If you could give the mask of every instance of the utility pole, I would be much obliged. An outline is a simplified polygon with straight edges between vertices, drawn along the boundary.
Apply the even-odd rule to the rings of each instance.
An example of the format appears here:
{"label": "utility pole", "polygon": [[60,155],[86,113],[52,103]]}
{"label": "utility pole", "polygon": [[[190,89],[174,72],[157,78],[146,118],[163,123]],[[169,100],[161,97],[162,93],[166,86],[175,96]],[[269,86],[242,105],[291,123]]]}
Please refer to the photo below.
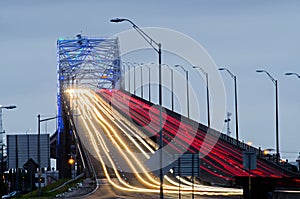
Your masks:
{"label": "utility pole", "polygon": [[14,105],[4,106],[0,105],[0,132],[1,136],[0,143],[4,144],[3,143],[3,135],[5,132],[3,129],[2,118],[2,114],[3,116],[2,111],[4,109],[14,109],[17,107]]}
{"label": "utility pole", "polygon": [[232,113],[228,112],[227,113],[227,117],[224,121],[226,124],[227,122],[227,134],[229,137],[231,133],[230,128],[230,121],[231,121],[230,117]]}
{"label": "utility pole", "polygon": [[1,138],[0,136],[1,152],[1,174],[0,179],[1,177],[0,181],[1,185],[0,192],[1,190],[1,195],[3,195],[4,189],[4,185],[3,187],[4,181],[3,183],[4,166],[4,147],[3,136],[5,133],[4,129],[3,131],[2,117],[3,113],[2,115],[2,110],[5,109],[13,109],[17,107],[15,105],[11,105],[5,106],[0,105],[0,134]]}

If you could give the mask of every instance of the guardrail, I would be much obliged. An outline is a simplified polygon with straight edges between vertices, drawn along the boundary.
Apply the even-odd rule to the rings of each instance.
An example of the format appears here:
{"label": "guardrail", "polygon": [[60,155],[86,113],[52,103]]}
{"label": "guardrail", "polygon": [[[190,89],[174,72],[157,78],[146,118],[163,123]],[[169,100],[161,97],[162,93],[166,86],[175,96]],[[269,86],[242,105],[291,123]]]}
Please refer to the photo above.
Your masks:
{"label": "guardrail", "polygon": [[[80,137],[78,134],[77,128],[74,122],[74,115],[70,114],[70,121],[72,128],[75,142],[80,155],[81,160],[83,164],[84,170],[87,170],[93,177],[96,181],[97,176],[91,160],[86,150],[82,145],[80,138]],[[85,176],[86,178],[86,172],[84,171]],[[65,107],[69,108],[68,106]],[[71,109],[66,109],[69,110]]]}
{"label": "guardrail", "polygon": [[[238,150],[245,151],[251,151],[255,153],[259,159],[260,160],[266,163],[270,164],[280,170],[284,173],[289,175],[294,176],[300,177],[300,173],[289,170],[290,167],[279,164],[278,164],[274,161],[266,159],[263,155],[263,152],[260,147],[258,148],[252,146],[246,143],[237,140],[223,133],[213,129],[209,129],[209,134],[214,135],[223,141],[230,144]],[[184,118],[184,120],[189,122],[191,124],[189,125],[194,125],[198,126],[199,129],[205,132],[208,132],[208,127],[202,124],[197,122],[177,113],[165,108],[167,112],[172,114],[173,116],[178,117]],[[152,105],[152,103],[138,96],[133,96],[136,98],[142,101],[151,105]],[[132,95],[132,94],[126,91],[122,90],[125,94],[127,94]],[[289,165],[288,163],[285,164]]]}

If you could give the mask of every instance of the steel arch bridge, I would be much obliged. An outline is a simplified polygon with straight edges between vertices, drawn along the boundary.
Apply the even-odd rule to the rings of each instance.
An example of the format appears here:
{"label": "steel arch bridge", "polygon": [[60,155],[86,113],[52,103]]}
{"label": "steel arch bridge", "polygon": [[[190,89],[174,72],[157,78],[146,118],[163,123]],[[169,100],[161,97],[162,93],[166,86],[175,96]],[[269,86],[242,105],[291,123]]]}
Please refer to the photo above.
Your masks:
{"label": "steel arch bridge", "polygon": [[118,38],[87,38],[77,34],[77,38],[67,39],[60,38],[57,42],[57,59],[58,73],[59,87],[66,88],[73,84],[75,80],[78,86],[93,88],[115,88],[121,77],[120,60]]}
{"label": "steel arch bridge", "polygon": [[119,43],[117,38],[89,38],[79,34],[75,37],[71,38],[59,38],[57,41],[57,99],[58,113],[57,118],[58,122],[57,145],[57,158],[60,165],[56,166],[63,172],[60,176],[65,176],[64,169],[66,174],[68,169],[64,164],[67,160],[70,148],[65,148],[71,145],[70,137],[74,129],[70,126],[69,121],[72,117],[68,117],[66,108],[68,105],[68,100],[65,96],[65,92],[67,89],[78,88],[88,88],[94,90],[105,88],[108,89],[118,89],[121,85],[121,68],[119,48]]}

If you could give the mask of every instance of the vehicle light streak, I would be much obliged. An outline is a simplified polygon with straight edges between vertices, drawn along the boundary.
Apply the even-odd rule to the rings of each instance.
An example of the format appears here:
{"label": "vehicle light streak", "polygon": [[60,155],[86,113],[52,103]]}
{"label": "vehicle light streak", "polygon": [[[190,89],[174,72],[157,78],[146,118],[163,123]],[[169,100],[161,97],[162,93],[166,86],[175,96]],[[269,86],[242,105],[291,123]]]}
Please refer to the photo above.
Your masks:
{"label": "vehicle light streak", "polygon": [[[122,127],[116,122],[114,122],[118,127],[120,129],[124,132],[131,141],[136,143],[134,139],[126,132],[129,131],[130,131],[132,135],[136,138],[147,148],[150,153],[154,154],[155,151],[146,143],[144,139],[138,135],[133,131],[126,125],[122,125],[124,126]],[[145,155],[148,160],[151,157],[147,154],[149,153],[144,152],[144,151],[137,143],[136,147],[137,146],[141,152]],[[98,102],[102,104],[106,103],[100,98],[100,97],[96,95],[95,97],[97,101]],[[112,111],[109,110],[107,106],[102,106],[109,115],[111,115],[113,114]],[[115,112],[114,117],[116,117],[116,113]],[[125,127],[126,129],[126,130],[124,129]]]}
{"label": "vehicle light streak", "polygon": [[[110,126],[107,127],[110,128],[111,131],[109,131],[114,133],[114,134],[121,144],[126,150],[127,151],[129,151],[129,154],[142,170],[148,178],[148,179],[154,183],[156,184],[154,185],[150,184],[147,182],[142,178],[141,177],[135,168],[132,164],[127,158],[127,155],[123,153],[123,150],[118,146],[120,145],[116,145],[117,148],[120,149],[120,152],[131,166],[131,167],[138,178],[140,180],[145,184],[152,187],[158,188],[159,182],[154,180],[153,177],[149,175],[149,171],[144,168],[144,167],[140,162],[134,155],[134,153],[130,152],[130,150],[127,146],[127,145],[112,127]],[[165,185],[166,188],[169,189],[177,189],[176,187],[172,186]],[[110,139],[113,140],[113,143],[117,144],[117,143],[111,135],[109,134]],[[96,110],[95,111],[98,118],[100,116],[98,115],[102,115]],[[102,121],[98,121],[98,123],[100,123],[104,120],[106,124],[108,124],[107,121],[106,122],[104,118]],[[133,140],[136,146],[139,146],[135,141],[133,138]],[[128,136],[128,133],[127,136],[131,138],[131,136]],[[143,150],[142,153],[143,151],[145,155],[146,154]]]}
{"label": "vehicle light streak", "polygon": [[[150,157],[140,146],[127,132],[128,130],[129,132],[130,130],[132,134],[133,133],[128,127],[126,132],[124,129],[123,131],[130,140],[138,147],[139,147],[140,151],[149,159]],[[182,190],[191,190],[193,184],[192,183],[188,181],[183,178],[181,178],[177,176],[177,179],[180,179],[182,183],[181,186],[182,186]],[[176,185],[176,187],[172,187],[168,186],[168,188],[173,189],[178,189],[179,183],[174,181],[167,176],[166,175],[165,179],[171,183],[171,184]],[[105,103],[101,100],[101,98],[96,96],[96,100],[101,103],[103,108],[106,110],[106,113],[112,114],[112,112],[105,108],[106,106],[102,104]],[[205,187],[210,188],[212,187],[206,186],[195,184],[196,187],[200,187],[203,188]],[[119,124],[115,122],[115,123],[118,127],[118,128],[122,130],[123,129]],[[143,145],[149,147],[149,145],[144,142],[143,141]],[[150,147],[150,153],[153,154],[154,154],[154,152]],[[183,184],[186,184],[190,186],[186,186]],[[141,137],[139,136],[135,135],[139,138]],[[100,104],[98,107],[100,108]],[[157,184],[160,182],[156,182]]]}
{"label": "vehicle light streak", "polygon": [[[98,143],[100,144],[101,148],[107,148],[107,147],[100,137],[99,134],[100,134],[93,124],[92,124],[90,120],[85,119],[83,122],[86,131],[88,132],[89,136],[89,137],[92,142],[93,147],[102,165],[103,170],[105,175],[109,182],[111,184],[115,187],[122,190],[127,191],[133,190],[136,188],[135,187],[128,185],[122,178],[117,170],[117,169],[107,150],[104,150],[106,156],[110,162],[118,179],[121,184],[125,185],[125,187],[123,187],[115,183],[110,177],[109,173],[108,173],[106,165],[102,157],[100,152],[101,150],[97,144],[96,140],[94,136],[98,139]],[[82,104],[78,105],[81,107],[82,112],[86,112],[85,111]],[[96,133],[92,133],[92,132],[87,122],[89,122],[92,127],[92,130]]]}
{"label": "vehicle light streak", "polygon": [[[103,121],[97,120],[98,123],[101,124],[102,128],[107,132],[108,132],[107,134],[113,142],[114,144],[115,142],[115,148],[116,146],[119,150],[119,151],[123,156],[123,157],[129,165],[133,171],[140,181],[141,181],[145,184],[149,186],[154,188],[158,188],[158,186],[153,185],[146,181],[139,175],[131,161],[128,158],[123,152],[123,151],[120,147],[113,139],[110,134],[112,132],[114,132],[114,134],[116,134],[115,131],[107,124],[104,125],[104,123],[107,123],[103,117]],[[96,130],[94,125],[92,125],[95,132],[97,132],[97,136],[101,137],[101,134]],[[95,109],[94,111],[96,112],[98,118],[100,113]],[[114,165],[113,161],[110,163]],[[88,103],[89,103],[88,100],[85,101]],[[128,147],[127,150],[129,151]],[[116,170],[117,173],[117,170],[115,169]],[[111,129],[108,129],[109,128]],[[115,168],[115,165],[114,167]]]}
{"label": "vehicle light streak", "polygon": [[[191,129],[189,125],[184,124],[184,126],[188,132],[192,134],[192,137],[195,137],[194,141],[191,145],[191,148],[187,149],[192,152],[192,151],[199,150],[199,147],[201,147],[200,152],[209,152],[206,157],[208,158],[203,158],[203,161],[208,161],[208,159],[214,160],[217,164],[211,164],[218,170],[229,176],[245,176],[246,172],[242,168],[242,150],[236,148],[234,149],[227,143],[221,140],[214,144],[210,140],[212,135],[207,135],[203,132],[200,131],[196,132]],[[115,90],[110,93],[114,93],[113,97],[117,102],[113,104],[122,111],[123,104],[128,104],[131,108],[130,117],[137,121],[139,123],[143,125],[143,117],[147,119],[149,114],[157,115],[157,110],[150,110],[149,105],[141,100],[135,98],[125,93]],[[257,170],[252,173],[253,176],[255,173],[259,176],[282,177],[287,176],[286,174],[262,161],[258,161],[258,166]],[[169,123],[176,126],[180,121],[170,116],[168,119],[169,120],[165,127],[165,131],[170,132],[166,135],[172,135],[170,134],[178,131],[176,129],[172,130],[173,127],[168,124]],[[230,167],[227,166],[229,164],[224,157],[228,157],[231,163]],[[150,118],[155,120],[153,122],[158,123],[157,117],[153,116]],[[175,142],[182,144],[185,136],[183,134],[183,140],[178,140]],[[104,89],[100,94],[102,96],[106,96],[107,92],[106,93]],[[149,129],[149,132],[155,134],[155,130]],[[216,175],[217,176],[227,179],[228,177]],[[203,144],[204,136],[210,139],[206,139]],[[214,145],[214,147],[211,151],[210,145]],[[135,107],[143,107],[139,110]],[[152,111],[146,114],[145,111]],[[224,168],[228,168],[230,169],[221,169]],[[233,167],[236,169],[229,168]],[[166,140],[167,144],[169,142]],[[222,153],[224,155],[222,158]]]}
{"label": "vehicle light streak", "polygon": [[[76,94],[78,98],[79,106],[80,112],[85,116],[80,118],[91,142],[94,149],[96,151],[105,175],[111,185],[117,188],[125,191],[157,193],[159,192],[159,187],[146,181],[140,176],[139,180],[143,182],[147,185],[154,188],[142,188],[133,186],[124,181],[121,176],[111,156],[108,148],[103,137],[101,132],[96,128],[92,120],[96,120],[101,126],[101,128],[109,138],[110,141],[113,142],[115,147],[120,151],[124,150],[119,146],[117,141],[109,134],[112,132],[122,145],[127,151],[130,151],[126,144],[122,139],[122,138],[109,124],[103,116],[95,107],[95,104],[99,109],[99,101],[89,101],[88,96],[92,93],[85,91],[83,92],[71,92],[72,95]],[[197,185],[195,187],[203,189],[196,190],[195,194],[204,195],[241,195],[242,193],[240,189],[231,189],[210,187],[204,186],[208,188],[206,189]],[[109,161],[118,179],[122,186],[117,184],[110,178],[110,174],[108,172],[107,167],[102,157],[104,153]],[[139,167],[145,169],[145,173],[149,173],[143,166],[138,159],[132,155],[130,155],[132,159],[126,158],[129,154],[121,153],[123,158],[125,159],[127,163],[131,162],[134,158],[136,162]],[[177,193],[178,187],[174,186],[164,185],[168,188],[165,193]],[[129,134],[125,134],[136,147],[138,144],[135,139],[133,139]],[[103,105],[101,109],[109,119],[113,119],[113,118],[106,108],[105,113],[103,110]],[[143,140],[142,144],[149,150],[151,154],[155,152],[148,146],[144,140]],[[137,148],[145,155],[145,158],[149,158],[149,156],[141,147]],[[187,191],[183,193],[190,193],[192,187],[188,186],[183,188]],[[123,129],[120,125],[116,125],[124,132],[127,132],[128,127],[126,127],[127,130]],[[133,171],[136,171],[135,165],[129,164]],[[147,178],[151,180],[152,176],[149,175]],[[157,182],[153,178],[155,185]],[[101,153],[101,148],[106,150],[102,150],[102,156]],[[191,183],[187,181],[188,184]],[[173,189],[175,190],[168,190]]]}
{"label": "vehicle light streak", "polygon": [[[174,186],[170,187],[172,186],[167,186],[166,184],[166,188],[171,189],[176,189],[177,191],[178,187],[177,186],[180,184],[176,183],[175,182],[170,180],[170,182],[171,182],[177,185],[175,188]],[[187,186],[182,185],[182,190],[186,190],[184,189],[188,190],[191,190],[191,186],[185,187]],[[137,145],[138,145],[135,141],[133,138],[133,142]],[[132,137],[127,134],[126,135],[130,138]],[[193,184],[189,182],[190,186],[191,185]],[[198,185],[201,186],[203,189],[203,186],[202,185]],[[117,135],[120,140],[121,138]],[[145,151],[144,154],[147,154]],[[155,152],[153,151],[152,151],[153,153]],[[156,182],[157,184],[159,183],[157,182]],[[126,132],[125,130],[124,133]],[[124,146],[124,141],[123,144]],[[167,176],[166,178],[168,178]],[[127,149],[128,151],[128,148]]]}
{"label": "vehicle light streak", "polygon": [[[126,132],[119,124],[115,122],[115,123],[118,127],[118,128],[122,130],[127,137],[135,144],[135,146],[139,148],[139,149],[148,160],[150,157],[140,146],[127,132],[127,131],[131,131],[132,134],[133,132],[129,129],[128,128]],[[179,186],[179,183],[175,182],[172,180],[167,176],[165,178],[171,183],[175,185],[176,185],[176,187],[172,186],[165,185],[165,188],[172,189],[178,189],[177,186]],[[154,151],[149,147],[148,143],[147,145],[144,141],[142,143],[143,145],[148,147],[151,149],[150,152],[152,154],[154,154]],[[192,187],[185,187],[183,183],[183,188],[181,189],[185,189],[185,188],[189,189]],[[155,184],[159,185],[159,183],[158,181],[154,181]],[[102,100],[98,99],[95,99],[99,102]],[[104,107],[105,107],[105,105],[101,105]],[[139,139],[140,137],[136,135]],[[145,170],[142,170],[148,172],[143,168]],[[152,181],[154,180],[150,178]],[[109,112],[108,109],[107,112]],[[112,114],[111,111],[110,114]],[[120,138],[119,136],[118,138]],[[103,104],[103,101],[102,102]]]}
{"label": "vehicle light streak", "polygon": [[[178,143],[185,144],[181,141],[183,140],[178,140],[178,138],[176,142]],[[135,117],[135,119],[139,119],[142,117],[137,118],[133,115],[131,115],[131,117]],[[122,103],[118,103],[115,105],[119,105]],[[139,112],[139,114],[142,114],[142,112]],[[175,141],[171,139],[173,138],[169,138],[173,141]],[[167,140],[164,141],[169,142]],[[184,133],[187,135],[189,134]],[[177,131],[176,128],[175,131]],[[170,134],[165,134],[168,135]],[[182,146],[185,147],[187,146]],[[192,149],[187,149],[190,150]],[[171,119],[170,117],[169,119]],[[118,93],[119,93],[119,92],[118,91]],[[123,94],[123,96],[124,96],[124,95]],[[141,101],[141,103],[142,103],[142,102]],[[148,108],[148,110],[149,110],[149,109]],[[133,112],[133,114],[134,114],[134,113]],[[141,121],[142,121],[142,120],[141,119]],[[188,138],[188,137],[187,136],[187,138]],[[164,139],[165,139],[165,138],[164,137]],[[184,141],[184,138],[183,139]],[[174,147],[174,149],[175,149],[175,148]]]}

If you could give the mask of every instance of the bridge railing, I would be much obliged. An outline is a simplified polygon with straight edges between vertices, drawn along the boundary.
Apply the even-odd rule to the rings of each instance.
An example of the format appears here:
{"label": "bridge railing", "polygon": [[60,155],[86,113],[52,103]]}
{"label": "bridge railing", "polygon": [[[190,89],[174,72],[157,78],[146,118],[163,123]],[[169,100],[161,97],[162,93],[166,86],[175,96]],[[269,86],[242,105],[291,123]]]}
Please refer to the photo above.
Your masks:
{"label": "bridge railing", "polygon": [[226,142],[244,151],[251,151],[255,152],[255,153],[261,162],[262,161],[268,164],[270,164],[274,167],[278,169],[283,173],[294,176],[296,176],[300,177],[300,176],[299,172],[295,172],[291,170],[291,166],[287,163],[283,164],[277,164],[274,157],[274,159],[269,159],[264,156],[262,151],[260,147],[258,148],[253,147],[246,143],[239,141],[237,143],[237,140],[225,134],[221,133],[220,138],[221,139]]}
{"label": "bridge railing", "polygon": [[239,141],[238,141],[234,138],[222,133],[221,134],[220,138],[225,141],[240,148],[241,149],[247,151],[251,151],[255,152],[256,155],[261,155],[262,153],[261,154],[261,150],[259,147],[258,149],[246,143]]}

